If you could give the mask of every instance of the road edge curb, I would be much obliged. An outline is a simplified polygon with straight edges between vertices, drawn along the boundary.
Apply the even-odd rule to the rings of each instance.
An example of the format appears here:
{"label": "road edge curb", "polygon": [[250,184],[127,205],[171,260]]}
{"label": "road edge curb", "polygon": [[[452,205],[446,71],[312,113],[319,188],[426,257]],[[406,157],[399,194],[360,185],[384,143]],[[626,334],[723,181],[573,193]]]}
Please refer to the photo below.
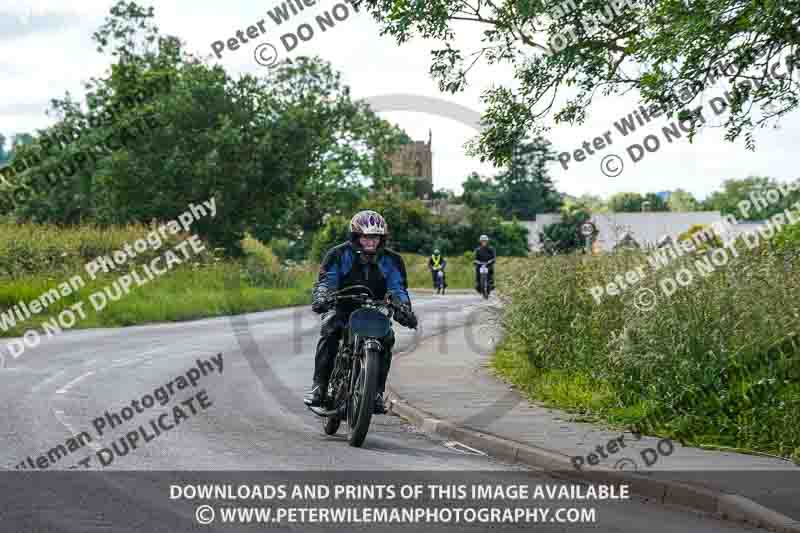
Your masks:
{"label": "road edge curb", "polygon": [[555,451],[521,443],[512,440],[462,427],[433,415],[412,405],[387,384],[386,388],[389,396],[388,414],[396,414],[408,421],[424,433],[460,442],[484,452],[491,457],[513,463],[520,463],[546,472],[554,477],[595,482],[628,484],[632,493],[659,503],[674,505],[713,515],[715,518],[745,523],[780,533],[800,533],[800,522],[760,504],[746,497],[684,482],[654,479],[624,471],[602,468],[575,470],[567,456]]}

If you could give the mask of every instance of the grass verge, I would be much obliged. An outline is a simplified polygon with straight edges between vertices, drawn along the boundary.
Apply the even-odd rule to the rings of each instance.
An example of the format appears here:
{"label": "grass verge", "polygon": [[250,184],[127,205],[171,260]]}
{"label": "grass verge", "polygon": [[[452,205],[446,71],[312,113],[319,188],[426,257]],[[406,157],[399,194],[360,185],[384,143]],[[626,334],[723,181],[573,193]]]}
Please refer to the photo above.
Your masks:
{"label": "grass verge", "polygon": [[[642,254],[549,257],[536,259],[527,271],[520,270],[514,277],[517,282],[504,288],[505,307],[502,319],[506,336],[492,363],[495,371],[534,399],[581,415],[702,446],[714,446],[765,453],[800,460],[800,280],[797,275],[798,253],[765,246],[752,251],[738,246],[739,255],[713,271],[701,274],[697,262],[705,263],[706,255],[688,256],[655,270]],[[643,264],[648,276],[621,296],[604,296],[598,304],[590,292],[591,287],[606,286],[615,277]],[[666,297],[662,289],[664,280],[674,279],[683,268],[695,273],[691,283]],[[644,309],[636,297],[640,289],[650,289],[658,298],[653,309]]]}

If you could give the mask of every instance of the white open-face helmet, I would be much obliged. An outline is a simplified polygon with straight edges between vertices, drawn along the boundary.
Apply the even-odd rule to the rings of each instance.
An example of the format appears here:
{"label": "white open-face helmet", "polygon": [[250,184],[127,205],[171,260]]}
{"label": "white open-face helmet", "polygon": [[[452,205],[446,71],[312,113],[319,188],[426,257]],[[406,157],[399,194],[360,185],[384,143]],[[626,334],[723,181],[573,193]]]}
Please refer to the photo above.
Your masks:
{"label": "white open-face helmet", "polygon": [[388,226],[382,216],[377,212],[369,210],[357,212],[350,221],[350,230],[352,234],[365,235],[377,235],[386,236],[388,233]]}
{"label": "white open-face helmet", "polygon": [[[362,248],[359,242],[359,238],[364,235],[376,235],[380,236],[380,241],[376,250],[384,247],[386,243],[386,239],[388,235],[388,226],[385,220],[379,213],[369,210],[365,210],[354,215],[350,222],[350,234],[352,243],[358,250]],[[375,252],[367,252],[372,255]]]}
{"label": "white open-face helmet", "polygon": [[480,236],[479,241],[489,241],[489,237],[486,235],[484,234]]}

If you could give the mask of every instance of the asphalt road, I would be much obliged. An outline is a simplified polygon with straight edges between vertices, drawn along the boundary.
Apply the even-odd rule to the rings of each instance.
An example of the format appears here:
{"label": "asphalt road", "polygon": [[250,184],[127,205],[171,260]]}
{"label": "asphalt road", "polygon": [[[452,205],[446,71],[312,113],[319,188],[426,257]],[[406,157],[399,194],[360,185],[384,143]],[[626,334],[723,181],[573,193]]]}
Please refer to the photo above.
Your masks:
{"label": "asphalt road", "polygon": [[[292,480],[294,475],[329,480],[338,475],[364,481],[392,475],[409,480],[426,478],[501,483],[510,475],[522,476],[528,483],[557,483],[546,474],[496,462],[472,451],[428,438],[394,416],[375,417],[363,449],[347,445],[345,423],[335,437],[324,436],[319,420],[302,405],[302,394],[311,377],[319,323],[308,307],[223,318],[126,328],[71,331],[45,341],[0,368],[0,436],[0,465],[9,470],[0,474],[0,531],[240,531],[244,526],[196,525],[193,510],[198,502],[169,499],[168,479],[259,481]],[[597,523],[537,526],[548,531],[592,530],[629,532],[744,531],[753,529],[633,499],[623,502],[597,502]],[[423,337],[464,324],[483,304],[477,296],[419,297],[414,302],[423,327],[417,335],[396,325],[399,353],[410,348]],[[459,531],[467,526],[402,526],[376,529]],[[475,326],[475,350],[491,346],[483,330]],[[270,525],[301,531],[326,529],[319,524]],[[110,429],[115,414],[134,414],[133,400],[141,411]],[[155,391],[162,387],[171,394],[162,406]],[[31,472],[30,462],[44,464],[48,473]],[[222,372],[212,361],[221,354]],[[133,450],[128,435],[138,432]],[[493,525],[491,530],[524,527]],[[67,453],[52,451],[60,444]],[[490,529],[486,524],[468,530]],[[197,359],[208,361],[198,368]]]}

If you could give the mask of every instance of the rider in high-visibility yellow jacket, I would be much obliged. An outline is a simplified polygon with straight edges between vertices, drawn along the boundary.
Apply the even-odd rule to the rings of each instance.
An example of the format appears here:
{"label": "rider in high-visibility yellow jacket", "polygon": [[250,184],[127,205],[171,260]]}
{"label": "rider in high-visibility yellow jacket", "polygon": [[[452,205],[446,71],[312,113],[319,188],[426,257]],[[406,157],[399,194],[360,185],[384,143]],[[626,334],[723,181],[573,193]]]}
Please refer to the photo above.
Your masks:
{"label": "rider in high-visibility yellow jacket", "polygon": [[[431,270],[432,276],[433,287],[437,290],[437,294],[444,294],[444,290],[446,289],[446,276],[444,273],[446,265],[446,261],[437,248],[433,253],[428,262],[429,269]],[[437,278],[439,270],[443,273],[442,282],[442,286],[437,289]]]}

